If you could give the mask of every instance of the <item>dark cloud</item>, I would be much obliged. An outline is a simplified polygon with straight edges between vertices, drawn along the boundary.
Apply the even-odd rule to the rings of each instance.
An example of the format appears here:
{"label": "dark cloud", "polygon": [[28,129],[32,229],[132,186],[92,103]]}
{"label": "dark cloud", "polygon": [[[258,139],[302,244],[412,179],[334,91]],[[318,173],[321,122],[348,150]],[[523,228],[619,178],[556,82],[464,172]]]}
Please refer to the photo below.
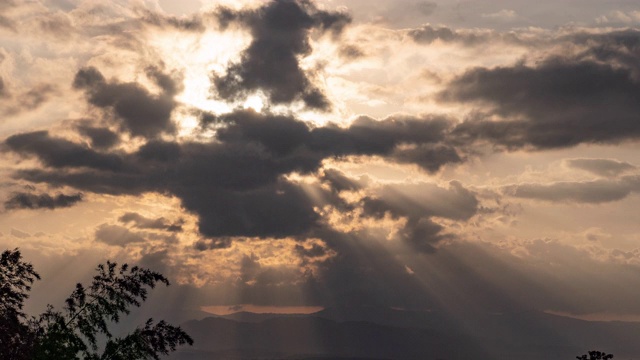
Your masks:
{"label": "dark cloud", "polygon": [[96,228],[95,235],[95,240],[109,245],[125,247],[129,244],[145,242],[145,238],[138,234],[124,227],[116,225],[107,224],[103,224]]}
{"label": "dark cloud", "polygon": [[245,111],[238,111],[218,117],[217,120],[228,126],[219,130],[217,136],[219,139],[228,143],[239,143],[254,142],[258,143],[270,152],[280,156],[285,156],[293,153],[309,142],[310,134],[311,130],[307,124],[290,116],[285,116],[277,115],[269,116],[249,110]]}
{"label": "dark cloud", "polygon": [[329,31],[335,34],[340,33],[343,27],[351,21],[346,14],[318,10],[309,0],[274,0],[257,9],[236,11],[225,8],[219,9],[217,15],[221,24],[225,26],[232,22],[236,22],[250,29],[253,39],[249,47],[242,52],[240,61],[229,65],[224,75],[214,75],[212,78],[214,91],[223,99],[232,100],[244,97],[249,92],[260,90],[265,91],[274,104],[285,104],[300,100],[309,108],[327,110],[330,106],[329,101],[319,88],[314,85],[312,79],[300,67],[299,58],[310,54],[312,50],[309,41],[310,32],[314,29],[323,32]]}
{"label": "dark cloud", "polygon": [[160,67],[154,66],[147,66],[145,71],[146,76],[151,80],[159,87],[160,87],[167,96],[173,96],[183,90],[183,86],[182,79],[181,75],[175,74],[170,74],[164,73]]}
{"label": "dark cloud", "polygon": [[570,159],[566,160],[566,164],[570,167],[587,171],[600,176],[611,177],[615,177],[627,171],[636,169],[636,167],[628,163],[610,159],[595,159],[581,158],[579,159]]}
{"label": "dark cloud", "polygon": [[233,239],[224,237],[220,237],[213,239],[201,239],[194,243],[194,248],[197,250],[202,251],[228,248],[232,245]]}
{"label": "dark cloud", "polygon": [[453,164],[462,162],[462,159],[455,148],[451,146],[442,144],[421,144],[402,148],[397,148],[393,153],[391,157],[399,163],[412,164],[416,164],[425,170],[432,173],[436,172],[445,164]]}
{"label": "dark cloud", "polygon": [[240,143],[255,142],[280,158],[284,165],[292,162],[296,163],[295,169],[302,172],[315,171],[323,158],[356,155],[366,155],[387,157],[400,162],[417,164],[427,171],[434,172],[447,163],[456,163],[462,161],[456,150],[445,144],[445,138],[452,125],[452,121],[444,117],[425,117],[395,116],[382,120],[378,120],[364,116],[355,120],[346,128],[331,123],[322,127],[311,127],[306,123],[288,116],[270,115],[260,114],[249,110],[236,112],[218,117],[211,120],[228,125],[218,131],[218,138],[229,143]]}
{"label": "dark cloud", "polygon": [[333,169],[325,169],[320,179],[330,184],[331,189],[338,192],[343,191],[353,191],[361,189],[363,186],[362,181],[358,181],[350,178],[346,176],[341,172],[337,170]]}
{"label": "dark cloud", "polygon": [[325,256],[327,253],[327,248],[319,244],[313,243],[310,247],[306,247],[302,245],[298,244],[294,247],[295,252],[299,254],[302,257],[309,258],[313,258]]}
{"label": "dark cloud", "polygon": [[634,70],[636,78],[640,75],[640,64],[638,60],[640,57],[640,30],[636,29],[623,29],[600,33],[578,32],[560,37],[557,41],[565,41],[574,44],[580,45],[586,47],[576,57],[585,60],[595,60],[614,65],[626,67]]}
{"label": "dark cloud", "polygon": [[380,121],[364,116],[355,120],[347,129],[332,124],[312,130],[310,147],[319,152],[334,156],[361,155],[376,155],[386,157],[400,162],[417,164],[427,171],[434,172],[447,163],[456,163],[462,161],[455,149],[444,143],[445,137],[451,126],[451,120],[443,117],[430,117],[422,118],[399,116],[391,117]]}
{"label": "dark cloud", "polygon": [[584,143],[616,143],[624,140],[637,139],[640,134],[640,83],[633,75],[631,70],[604,63],[588,61],[573,61],[569,59],[551,58],[534,67],[521,65],[511,67],[479,68],[470,70],[450,83],[448,89],[440,94],[440,99],[447,101],[471,102],[488,107],[487,111],[503,120],[470,119],[459,125],[453,133],[458,139],[466,143],[478,140],[485,140],[497,145],[513,148],[531,147],[542,149],[566,147]]}
{"label": "dark cloud", "polygon": [[71,195],[59,194],[55,196],[52,196],[48,194],[42,194],[24,193],[22,192],[13,194],[9,199],[5,201],[4,205],[6,209],[51,209],[70,207],[83,200],[83,195],[79,193]]}
{"label": "dark cloud", "polygon": [[223,191],[208,187],[202,188],[198,192],[184,188],[179,190],[175,193],[181,198],[183,206],[199,215],[199,231],[206,236],[220,237],[231,236],[266,237],[274,237],[278,238],[306,234],[320,217],[314,210],[314,203],[301,188],[287,181],[281,180],[274,183],[251,189],[242,191],[227,189]]}
{"label": "dark cloud", "polygon": [[86,191],[100,194],[117,195],[138,195],[153,191],[162,192],[167,191],[159,186],[160,181],[151,174],[145,176],[134,172],[130,173],[80,169],[74,170],[58,169],[54,170],[44,169],[25,169],[16,171],[13,177],[36,183],[44,183],[49,184],[55,187],[68,185],[77,189],[81,189]]}
{"label": "dark cloud", "polygon": [[123,170],[124,164],[121,157],[114,154],[97,152],[81,144],[74,143],[66,139],[51,137],[47,131],[38,131],[28,133],[13,135],[6,139],[4,143],[10,150],[25,155],[30,155],[35,156],[48,167],[61,168],[70,167],[85,167],[97,169],[116,171]]}
{"label": "dark cloud", "polygon": [[154,138],[163,133],[171,134],[175,132],[175,125],[171,119],[171,115],[176,104],[173,98],[180,87],[168,76],[155,68],[150,68],[147,72],[147,76],[157,84],[163,91],[158,95],[151,94],[148,90],[135,83],[122,83],[115,81],[107,81],[97,69],[90,67],[82,69],[77,73],[73,84],[75,88],[84,90],[90,103],[99,108],[113,111],[114,116],[112,120],[123,130],[134,136]]}
{"label": "dark cloud", "polygon": [[[310,197],[302,186],[283,177],[289,173],[312,174],[319,170],[324,159],[355,155],[379,156],[402,162],[415,163],[430,171],[435,171],[445,164],[460,161],[456,153],[442,143],[451,123],[450,119],[434,117],[419,118],[398,116],[382,120],[360,117],[347,128],[331,124],[323,127],[315,127],[289,116],[257,113],[248,109],[218,116],[208,116],[204,126],[213,125],[217,130],[216,139],[210,143],[150,140],[134,152],[100,152],[70,141],[51,137],[46,131],[11,136],[4,142],[9,149],[20,154],[37,157],[49,169],[28,169],[17,171],[16,177],[29,181],[57,186],[70,186],[83,191],[108,194],[138,194],[156,192],[177,196],[185,209],[198,215],[200,232],[206,237],[271,237],[302,236],[318,226],[319,216],[313,208],[319,205],[332,205],[342,209],[348,206],[331,190],[315,189],[317,197]],[[103,82],[96,71],[85,71],[75,79],[80,83]],[[340,179],[329,171],[324,180],[337,185]],[[204,241],[198,248],[219,247],[217,243]]]}
{"label": "dark cloud", "polygon": [[530,183],[506,186],[502,189],[505,194],[516,197],[555,202],[566,202],[589,203],[595,204],[616,201],[624,199],[632,193],[640,191],[640,178],[637,176],[625,176],[620,179],[616,180],[603,179],[599,180],[578,182],[559,182],[548,184],[540,184]]}
{"label": "dark cloud", "polygon": [[76,127],[79,133],[89,138],[92,147],[100,149],[107,149],[112,147],[117,144],[120,140],[119,135],[107,128],[92,126],[83,124]]}
{"label": "dark cloud", "polygon": [[172,223],[163,217],[152,219],[133,212],[128,212],[118,218],[119,221],[126,224],[131,222],[136,228],[145,229],[164,230],[174,232],[178,232],[182,231],[182,227],[180,223]]}

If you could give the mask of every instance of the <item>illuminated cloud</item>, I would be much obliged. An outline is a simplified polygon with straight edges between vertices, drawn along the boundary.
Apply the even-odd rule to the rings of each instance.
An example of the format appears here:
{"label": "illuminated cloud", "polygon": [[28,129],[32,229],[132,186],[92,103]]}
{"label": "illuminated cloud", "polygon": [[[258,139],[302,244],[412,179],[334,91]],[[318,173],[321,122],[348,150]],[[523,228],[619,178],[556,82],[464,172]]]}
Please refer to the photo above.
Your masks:
{"label": "illuminated cloud", "polygon": [[557,202],[598,203],[603,203],[621,200],[628,196],[632,193],[640,190],[640,179],[636,176],[625,176],[618,180],[598,180],[578,182],[560,182],[548,184],[523,184],[508,186],[503,189],[504,193],[515,197],[526,198]]}
{"label": "illuminated cloud", "polygon": [[611,159],[599,159],[581,158],[579,159],[568,159],[566,162],[569,167],[583,170],[600,176],[609,177],[615,177],[623,173],[636,169],[637,167],[626,162],[622,162]]}

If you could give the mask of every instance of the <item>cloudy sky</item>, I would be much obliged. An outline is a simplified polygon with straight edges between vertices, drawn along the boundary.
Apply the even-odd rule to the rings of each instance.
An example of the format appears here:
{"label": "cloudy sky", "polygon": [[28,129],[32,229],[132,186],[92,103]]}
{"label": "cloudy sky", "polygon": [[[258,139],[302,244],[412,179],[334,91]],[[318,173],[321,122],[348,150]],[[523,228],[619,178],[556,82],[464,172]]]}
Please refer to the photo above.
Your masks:
{"label": "cloudy sky", "polygon": [[413,309],[441,309],[456,315],[473,308],[482,311],[541,310],[584,318],[640,318],[640,159],[640,5],[635,1],[379,0],[165,1],[0,0],[0,90],[1,186],[0,243],[3,248],[19,248],[44,278],[34,289],[31,309],[42,310],[47,302],[59,304],[78,281],[90,277],[95,265],[108,259],[139,264],[165,273],[174,285],[163,293],[164,312],[203,309],[220,313],[239,309],[309,311],[328,306],[364,304]]}

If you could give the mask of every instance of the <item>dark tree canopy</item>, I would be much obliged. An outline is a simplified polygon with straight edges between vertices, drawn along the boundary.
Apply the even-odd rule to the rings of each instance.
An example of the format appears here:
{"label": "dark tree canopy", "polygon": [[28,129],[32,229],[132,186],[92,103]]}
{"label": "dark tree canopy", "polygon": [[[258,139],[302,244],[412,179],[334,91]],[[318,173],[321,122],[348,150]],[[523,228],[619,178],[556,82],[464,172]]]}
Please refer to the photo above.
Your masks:
{"label": "dark tree canopy", "polygon": [[613,359],[614,356],[611,354],[606,354],[605,352],[597,351],[589,351],[587,355],[575,356],[579,360],[606,360]]}
{"label": "dark tree canopy", "polygon": [[0,256],[0,359],[29,359],[34,340],[34,335],[25,321],[27,316],[22,312],[24,301],[28,298],[28,294],[34,281],[40,278],[39,274],[34,270],[32,265],[22,261],[20,252],[16,249],[4,251]]}
{"label": "dark tree canopy", "polygon": [[[169,285],[169,281],[161,274],[147,269],[108,262],[97,267],[97,273],[88,288],[78,283],[61,312],[50,305],[46,311],[38,317],[27,318],[22,309],[32,283],[41,277],[33,270],[32,265],[23,261],[19,249],[5,251],[0,260],[0,316],[0,359],[70,360],[75,359],[102,360],[159,359],[161,355],[167,355],[181,345],[193,343],[192,339],[181,328],[169,324],[164,321],[155,322],[151,319],[124,337],[114,337],[109,328],[110,324],[119,322],[121,316],[129,313],[132,306],[139,307],[147,298],[149,289],[153,289],[158,283]],[[105,346],[98,346],[101,338],[106,340]]]}

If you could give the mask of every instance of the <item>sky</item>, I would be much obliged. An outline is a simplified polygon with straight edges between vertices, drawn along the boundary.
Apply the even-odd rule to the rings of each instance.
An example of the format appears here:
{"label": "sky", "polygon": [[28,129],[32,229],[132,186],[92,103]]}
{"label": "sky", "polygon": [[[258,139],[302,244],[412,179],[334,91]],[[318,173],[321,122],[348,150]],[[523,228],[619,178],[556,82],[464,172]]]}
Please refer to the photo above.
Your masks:
{"label": "sky", "polygon": [[535,310],[589,319],[638,319],[640,312],[640,161],[640,5],[635,1],[425,1],[403,0],[148,1],[0,0],[0,246],[19,249],[44,278],[34,286],[29,311],[43,311],[47,303],[61,304],[76,282],[89,280],[96,265],[109,259],[148,267],[166,275],[173,285],[154,298],[152,308],[164,314],[201,310],[224,313],[240,310],[309,312],[332,306],[374,305],[405,309],[438,309],[460,317],[467,311],[496,312]]}

